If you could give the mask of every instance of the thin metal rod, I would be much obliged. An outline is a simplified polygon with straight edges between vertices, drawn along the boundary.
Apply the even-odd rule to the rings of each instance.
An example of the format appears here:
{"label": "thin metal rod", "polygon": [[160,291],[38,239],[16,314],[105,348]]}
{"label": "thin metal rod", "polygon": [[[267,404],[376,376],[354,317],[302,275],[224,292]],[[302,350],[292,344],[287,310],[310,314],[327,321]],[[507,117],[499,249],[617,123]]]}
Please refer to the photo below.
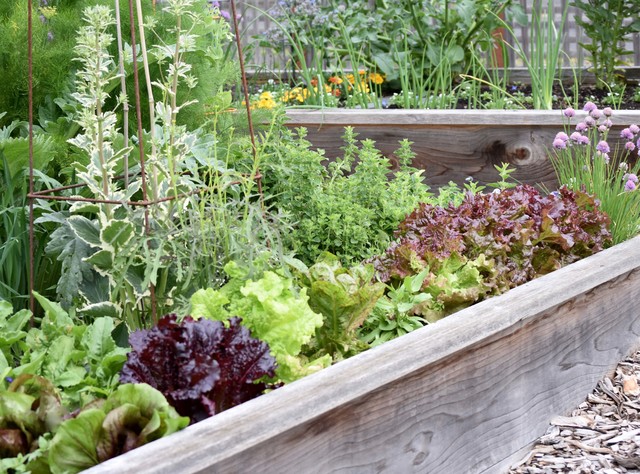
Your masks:
{"label": "thin metal rod", "polygon": [[[254,162],[254,163],[258,163],[257,149],[253,124],[248,87],[242,47],[235,0],[231,0],[231,10],[235,34],[236,44],[237,48],[243,88],[248,124]],[[264,211],[264,198],[262,186],[262,180],[258,179],[257,181],[260,204],[263,211]],[[260,175],[258,167],[256,168],[256,172]]]}
{"label": "thin metal rod", "polygon": [[[144,145],[142,122],[141,104],[139,75],[137,63],[135,26],[136,22],[133,6],[133,0],[129,0],[129,13],[130,21],[131,43],[133,53],[132,60],[134,83],[136,116],[137,120],[138,140],[142,186],[142,200],[147,201],[148,197],[146,177]],[[155,284],[150,283],[150,294],[152,322],[157,324]],[[144,217],[145,229],[145,234],[150,236],[149,208],[145,207]],[[155,126],[152,120],[151,129]],[[149,88],[148,94],[153,94]]]}
{"label": "thin metal rod", "polygon": [[248,124],[254,160],[257,161],[257,147],[256,145],[252,117],[248,87],[244,62],[242,46],[240,36],[236,10],[235,0],[231,0],[231,8],[237,48],[241,73],[242,83],[247,113]]}
{"label": "thin metal rod", "polygon": [[[32,195],[34,191],[34,155],[33,132],[33,42],[32,38],[33,34],[32,27],[32,0],[28,0],[28,114],[29,128],[28,132],[29,152],[29,194]],[[34,277],[34,265],[35,267],[34,248],[35,243],[34,234],[34,200],[31,196],[29,199],[29,279],[29,306],[32,314],[31,319],[31,325],[33,326],[35,322],[35,300],[33,292],[35,288]]]}

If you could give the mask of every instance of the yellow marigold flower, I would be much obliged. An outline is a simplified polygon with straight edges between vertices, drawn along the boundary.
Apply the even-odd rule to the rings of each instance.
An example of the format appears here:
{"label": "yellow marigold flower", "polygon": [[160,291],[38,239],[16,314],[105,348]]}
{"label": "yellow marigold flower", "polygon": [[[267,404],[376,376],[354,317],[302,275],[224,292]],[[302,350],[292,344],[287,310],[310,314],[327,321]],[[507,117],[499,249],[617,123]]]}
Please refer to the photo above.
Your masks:
{"label": "yellow marigold flower", "polygon": [[259,109],[273,109],[276,105],[275,101],[271,98],[263,98],[258,102],[257,107]]}
{"label": "yellow marigold flower", "polygon": [[374,84],[378,85],[383,83],[385,79],[385,76],[378,73],[370,73],[369,76],[369,81],[373,83]]}
{"label": "yellow marigold flower", "polygon": [[264,100],[273,99],[272,93],[269,91],[265,91],[261,93],[259,97],[260,100]]}
{"label": "yellow marigold flower", "polygon": [[353,74],[351,73],[350,73],[346,75],[346,78],[349,83],[353,85],[354,83],[355,85],[355,78]]}

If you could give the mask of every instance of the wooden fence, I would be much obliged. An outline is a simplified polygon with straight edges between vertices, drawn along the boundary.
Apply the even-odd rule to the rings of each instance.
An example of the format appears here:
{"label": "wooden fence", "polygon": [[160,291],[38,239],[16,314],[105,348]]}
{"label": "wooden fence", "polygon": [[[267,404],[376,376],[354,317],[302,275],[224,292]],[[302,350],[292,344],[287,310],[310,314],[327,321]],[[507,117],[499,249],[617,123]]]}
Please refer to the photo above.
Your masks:
{"label": "wooden fence", "polygon": [[[255,70],[281,70],[286,62],[288,57],[281,55],[277,55],[272,51],[266,48],[259,47],[254,37],[262,34],[275,26],[266,12],[273,11],[277,6],[278,0],[251,0],[239,3],[239,14],[241,14],[241,32],[244,44],[251,47],[249,67]],[[581,69],[589,65],[587,53],[579,44],[590,41],[582,29],[575,21],[577,15],[581,14],[580,10],[568,5],[571,0],[554,0],[553,14],[555,23],[559,25],[564,9],[568,8],[567,17],[563,32],[563,50],[566,55],[564,59],[564,65]],[[629,66],[640,66],[640,34],[634,34],[630,41],[625,44],[625,49],[634,53],[625,58]],[[530,41],[530,29],[526,26],[514,25],[513,31],[526,52]],[[522,60],[511,50],[509,50],[509,64],[516,67],[523,66]],[[534,0],[519,0],[531,19],[531,10]],[[546,10],[546,2],[542,0],[543,6],[543,14]],[[513,38],[507,35],[506,40],[512,42]],[[222,9],[229,2],[222,1]]]}

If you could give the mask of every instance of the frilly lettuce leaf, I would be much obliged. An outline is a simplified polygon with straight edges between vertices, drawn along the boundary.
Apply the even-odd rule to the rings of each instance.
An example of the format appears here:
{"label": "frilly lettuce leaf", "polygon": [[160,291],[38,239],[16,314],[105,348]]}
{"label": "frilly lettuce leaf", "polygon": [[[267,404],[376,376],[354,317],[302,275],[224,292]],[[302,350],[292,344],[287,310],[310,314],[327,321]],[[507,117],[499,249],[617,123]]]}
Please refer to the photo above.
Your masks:
{"label": "frilly lettuce leaf", "polygon": [[225,320],[231,315],[241,317],[243,325],[250,329],[253,336],[266,342],[278,364],[276,371],[277,378],[286,383],[295,380],[327,366],[331,363],[330,355],[311,361],[299,357],[302,347],[310,341],[316,329],[323,324],[322,315],[315,312],[309,307],[306,289],[295,292],[292,280],[267,270],[259,280],[242,280],[238,277],[232,277],[229,282],[219,290],[205,289],[197,291],[191,298],[191,316],[196,317],[203,317],[214,320]]}

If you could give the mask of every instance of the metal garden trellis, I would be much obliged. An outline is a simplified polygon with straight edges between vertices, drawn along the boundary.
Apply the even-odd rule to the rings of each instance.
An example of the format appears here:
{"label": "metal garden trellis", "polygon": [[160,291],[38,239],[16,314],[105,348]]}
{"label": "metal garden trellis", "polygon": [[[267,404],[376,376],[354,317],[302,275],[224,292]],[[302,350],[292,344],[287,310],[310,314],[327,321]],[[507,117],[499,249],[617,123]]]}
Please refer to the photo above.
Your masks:
{"label": "metal garden trellis", "polygon": [[[84,187],[84,184],[76,184],[39,191],[35,191],[34,177],[33,112],[33,41],[32,17],[33,0],[28,0],[28,123],[29,165],[29,192],[27,196],[29,200],[29,285],[30,311],[35,315],[34,280],[34,203],[36,199],[53,200],[73,202],[88,202],[110,204],[123,204],[119,201],[71,196],[62,196],[54,194],[66,190]],[[139,75],[136,54],[132,54],[135,97],[135,105],[137,117],[140,169],[142,199],[135,201],[125,201],[126,205],[144,207],[145,211],[145,232],[148,236],[151,232],[149,222],[149,207],[164,202],[174,200],[204,191],[202,189],[169,197],[149,200],[147,191],[145,161],[144,144],[141,115],[141,104],[139,82]],[[230,0],[231,11],[242,81],[253,159],[257,162],[257,149],[250,105],[248,87],[241,42],[240,38],[236,4],[235,0]],[[136,52],[135,16],[133,6],[134,0],[128,0],[130,25],[131,44],[132,50]],[[150,309],[153,322],[157,322],[155,289],[153,283],[150,283]],[[261,180],[262,176],[258,169],[254,177],[257,183],[259,196],[262,202],[263,196]],[[130,177],[126,162],[124,174],[118,177],[126,182]],[[116,9],[119,9],[119,0],[115,0]],[[152,0],[152,5],[156,6],[156,0]]]}

